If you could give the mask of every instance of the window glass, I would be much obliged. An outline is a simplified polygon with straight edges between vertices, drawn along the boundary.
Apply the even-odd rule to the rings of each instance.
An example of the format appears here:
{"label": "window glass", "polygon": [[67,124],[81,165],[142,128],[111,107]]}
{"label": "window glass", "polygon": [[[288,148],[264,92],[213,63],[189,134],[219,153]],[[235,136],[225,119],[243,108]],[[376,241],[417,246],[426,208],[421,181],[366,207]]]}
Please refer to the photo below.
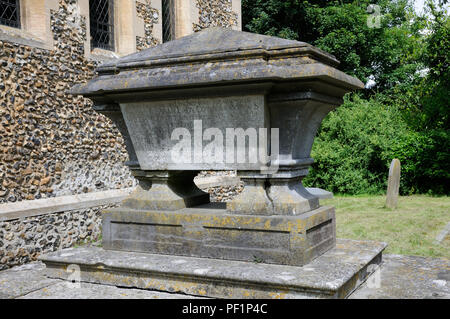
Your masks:
{"label": "window glass", "polygon": [[91,48],[99,48],[109,50],[114,50],[114,5],[113,0],[89,0],[90,12],[90,26],[91,44]]}
{"label": "window glass", "polygon": [[12,27],[20,28],[20,0],[0,0],[0,24]]}
{"label": "window glass", "polygon": [[165,42],[170,41],[175,39],[175,15],[174,0],[162,0],[162,24],[163,42]]}

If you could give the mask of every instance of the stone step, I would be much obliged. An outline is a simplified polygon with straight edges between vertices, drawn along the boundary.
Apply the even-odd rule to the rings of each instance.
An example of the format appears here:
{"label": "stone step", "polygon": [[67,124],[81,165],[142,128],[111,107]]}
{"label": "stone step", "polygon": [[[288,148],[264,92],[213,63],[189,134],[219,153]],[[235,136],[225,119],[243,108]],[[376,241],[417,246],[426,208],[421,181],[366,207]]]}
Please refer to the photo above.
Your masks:
{"label": "stone step", "polygon": [[39,258],[46,264],[46,275],[51,278],[68,279],[75,279],[77,274],[73,271],[79,269],[80,280],[84,282],[104,284],[116,286],[154,290],[173,293],[180,293],[197,296],[223,298],[346,298],[380,265],[386,244],[380,242],[345,240],[337,240],[337,246],[308,264],[302,267],[213,259],[105,250],[97,247],[67,249],[46,255]]}

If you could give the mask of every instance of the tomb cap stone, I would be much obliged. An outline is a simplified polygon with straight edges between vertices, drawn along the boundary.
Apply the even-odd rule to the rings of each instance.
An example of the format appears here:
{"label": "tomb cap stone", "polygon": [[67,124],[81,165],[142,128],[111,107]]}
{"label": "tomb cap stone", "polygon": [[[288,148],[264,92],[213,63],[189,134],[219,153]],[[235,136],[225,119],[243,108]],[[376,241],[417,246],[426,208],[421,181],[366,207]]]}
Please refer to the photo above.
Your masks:
{"label": "tomb cap stone", "polygon": [[112,93],[187,87],[197,86],[225,85],[241,83],[269,82],[273,83],[315,80],[337,86],[342,90],[335,91],[334,96],[339,97],[351,90],[363,88],[363,82],[336,69],[339,61],[332,55],[303,42],[215,27],[129,55],[102,65],[97,69],[98,76],[88,83],[75,86],[71,93],[94,97]]}

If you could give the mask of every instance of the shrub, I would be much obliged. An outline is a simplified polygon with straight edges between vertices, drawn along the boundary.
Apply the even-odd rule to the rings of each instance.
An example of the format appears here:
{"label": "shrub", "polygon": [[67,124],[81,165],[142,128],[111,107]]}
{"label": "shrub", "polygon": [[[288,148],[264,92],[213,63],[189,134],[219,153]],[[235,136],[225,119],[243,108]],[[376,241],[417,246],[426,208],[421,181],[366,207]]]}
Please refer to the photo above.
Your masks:
{"label": "shrub", "polygon": [[[304,181],[305,185],[324,188],[336,193],[357,194],[376,194],[383,193],[386,189],[389,165],[392,159],[406,146],[412,146],[408,143],[414,140],[415,136],[408,128],[401,115],[401,111],[397,108],[384,105],[375,99],[364,100],[356,95],[348,95],[345,99],[344,104],[328,115],[324,120],[313,145],[312,156],[315,161],[309,174]],[[402,165],[409,165],[403,161],[412,159],[408,156],[401,156]]]}

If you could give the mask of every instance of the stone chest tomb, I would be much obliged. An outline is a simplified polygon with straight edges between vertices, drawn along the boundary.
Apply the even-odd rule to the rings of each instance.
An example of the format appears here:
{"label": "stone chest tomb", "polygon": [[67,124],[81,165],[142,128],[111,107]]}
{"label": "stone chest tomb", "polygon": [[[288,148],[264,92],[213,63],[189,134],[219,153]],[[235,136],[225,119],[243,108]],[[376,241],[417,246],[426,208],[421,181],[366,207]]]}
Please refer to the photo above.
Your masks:
{"label": "stone chest tomb", "polygon": [[[81,281],[222,298],[345,298],[380,265],[385,243],[336,240],[334,207],[320,207],[318,198],[303,187],[302,181],[313,161],[310,154],[316,132],[325,116],[341,104],[344,93],[363,87],[360,81],[337,70],[338,61],[332,56],[305,43],[219,28],[212,28],[120,59],[100,67],[97,76],[88,83],[74,87],[72,93],[92,98],[96,110],[114,121],[124,137],[129,155],[128,165],[139,182],[139,187],[117,208],[103,211],[103,247],[68,249],[42,257],[49,276],[66,279],[69,265],[79,265]],[[245,184],[243,192],[228,203],[210,203],[209,195],[198,188],[192,181],[200,170],[235,170]]]}
{"label": "stone chest tomb", "polygon": [[[342,103],[344,93],[364,87],[360,81],[337,70],[338,61],[331,55],[306,43],[218,28],[212,28],[105,64],[98,68],[98,76],[88,83],[74,88],[72,94],[81,94],[93,100],[97,111],[111,118],[120,130],[125,140],[130,159],[128,164],[141,185],[120,207],[106,211],[103,217],[103,244],[106,249],[248,261],[259,260],[268,263],[299,266],[307,263],[335,246],[335,216],[333,207],[320,207],[318,198],[307,192],[301,182],[313,162],[310,153],[314,138],[323,118]],[[192,180],[200,170],[235,170],[245,184],[245,189],[238,197],[222,206],[218,203],[209,203],[209,195],[196,187]],[[212,160],[205,160],[204,149],[210,141],[202,135],[210,129],[221,132],[223,139],[229,141],[229,128],[244,131],[247,150],[236,148],[236,152],[245,151],[239,162],[228,148]],[[265,138],[258,138],[268,143],[257,144],[258,151],[271,156],[263,163],[251,159],[251,132],[266,132]],[[192,135],[179,159],[174,158],[173,151],[181,137],[173,135],[176,131]]]}

